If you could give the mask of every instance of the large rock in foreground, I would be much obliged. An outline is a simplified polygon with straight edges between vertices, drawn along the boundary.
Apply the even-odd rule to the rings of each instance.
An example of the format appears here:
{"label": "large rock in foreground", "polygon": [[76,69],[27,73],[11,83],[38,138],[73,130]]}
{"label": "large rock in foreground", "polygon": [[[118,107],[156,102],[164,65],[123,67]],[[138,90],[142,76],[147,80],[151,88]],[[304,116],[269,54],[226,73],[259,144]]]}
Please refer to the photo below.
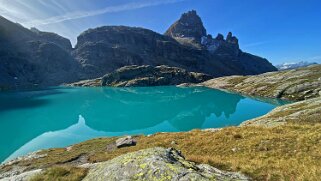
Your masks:
{"label": "large rock in foreground", "polygon": [[73,86],[108,86],[123,87],[146,86],[155,86],[176,85],[184,83],[199,83],[210,79],[211,76],[201,73],[189,72],[183,69],[175,67],[159,66],[154,67],[149,65],[137,66],[126,66],[116,70],[116,71],[106,75],[102,78],[98,79],[83,81],[71,84]]}
{"label": "large rock in foreground", "polygon": [[134,180],[173,180],[177,181],[184,180],[250,180],[245,176],[238,173],[228,172],[224,172],[208,165],[203,164],[197,165],[192,162],[186,161],[179,151],[174,149],[156,148],[152,148],[150,149],[142,150],[126,154],[106,162],[96,164],[89,170],[88,174],[84,179],[85,181],[96,180]]}

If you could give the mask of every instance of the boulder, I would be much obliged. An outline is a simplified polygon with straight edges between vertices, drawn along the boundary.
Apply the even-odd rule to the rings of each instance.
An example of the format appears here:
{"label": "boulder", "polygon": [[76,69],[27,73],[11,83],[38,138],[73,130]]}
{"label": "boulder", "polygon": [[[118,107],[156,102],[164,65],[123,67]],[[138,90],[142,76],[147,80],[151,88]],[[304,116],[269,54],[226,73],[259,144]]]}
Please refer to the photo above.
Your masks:
{"label": "boulder", "polygon": [[84,181],[95,180],[108,180],[112,181],[125,180],[161,180],[166,181],[171,180],[175,181],[192,180],[249,180],[249,178],[239,173],[229,172],[225,172],[205,164],[198,165],[193,162],[186,161],[181,152],[172,148],[167,149],[163,148],[152,148],[138,151],[119,156],[109,161],[96,164],[90,169],[87,175],[84,179]]}
{"label": "boulder", "polygon": [[125,136],[127,137],[120,138],[116,140],[116,147],[119,148],[133,146],[137,145],[136,144],[136,140],[130,136]]}

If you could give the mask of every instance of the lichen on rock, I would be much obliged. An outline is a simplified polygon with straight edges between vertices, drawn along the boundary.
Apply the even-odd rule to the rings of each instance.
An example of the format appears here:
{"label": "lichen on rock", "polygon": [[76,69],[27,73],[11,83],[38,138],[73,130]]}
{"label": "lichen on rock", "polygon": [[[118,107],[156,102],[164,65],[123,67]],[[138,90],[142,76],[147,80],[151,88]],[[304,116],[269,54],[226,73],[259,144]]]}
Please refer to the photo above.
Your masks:
{"label": "lichen on rock", "polygon": [[239,173],[227,172],[221,171],[211,166],[203,164],[197,165],[196,163],[185,160],[185,159],[181,152],[172,148],[165,149],[165,148],[156,147],[125,154],[108,161],[96,164],[89,170],[88,175],[84,179],[85,181],[96,180],[96,181],[103,180],[174,180],[249,180],[249,178]]}

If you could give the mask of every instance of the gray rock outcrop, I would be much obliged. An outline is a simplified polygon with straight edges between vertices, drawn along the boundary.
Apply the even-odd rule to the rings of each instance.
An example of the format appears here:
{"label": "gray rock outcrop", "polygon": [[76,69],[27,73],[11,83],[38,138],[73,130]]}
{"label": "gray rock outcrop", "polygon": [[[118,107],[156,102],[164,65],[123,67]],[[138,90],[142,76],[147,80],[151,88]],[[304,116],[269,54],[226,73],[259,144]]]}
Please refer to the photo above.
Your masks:
{"label": "gray rock outcrop", "polygon": [[142,150],[135,152],[125,154],[106,162],[99,163],[92,166],[84,180],[84,181],[97,180],[97,181],[104,180],[116,181],[121,180],[159,180],[170,181],[205,180],[225,180],[249,180],[249,178],[239,173],[227,172],[222,171],[208,165],[202,164],[198,165],[192,162],[186,161],[183,155],[178,151],[174,149],[156,148],[152,148],[150,149]]}
{"label": "gray rock outcrop", "polygon": [[130,136],[125,136],[127,137],[123,137],[116,140],[116,147],[119,148],[133,146],[137,145],[136,144],[136,140]]}
{"label": "gray rock outcrop", "polygon": [[172,85],[176,85],[184,83],[199,83],[210,79],[211,76],[201,73],[189,72],[183,69],[175,67],[159,66],[154,67],[148,65],[138,66],[132,65],[134,66],[126,66],[106,75],[99,79],[90,80],[77,82],[69,85],[74,86],[107,86],[124,87],[147,86],[157,86]]}
{"label": "gray rock outcrop", "polygon": [[212,79],[200,84],[211,88],[224,89],[237,92],[248,95],[266,97],[279,98],[291,100],[303,100],[318,97],[321,90],[321,65],[313,65],[308,67],[290,70],[275,72],[267,73],[259,75],[253,76],[231,76]]}

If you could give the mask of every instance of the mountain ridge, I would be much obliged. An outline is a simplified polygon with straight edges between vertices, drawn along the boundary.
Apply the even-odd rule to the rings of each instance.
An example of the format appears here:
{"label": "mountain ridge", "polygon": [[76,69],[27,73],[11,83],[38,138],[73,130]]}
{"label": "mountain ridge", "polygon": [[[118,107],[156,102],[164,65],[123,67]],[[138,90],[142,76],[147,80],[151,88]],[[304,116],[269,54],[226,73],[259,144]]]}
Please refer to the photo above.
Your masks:
{"label": "mountain ridge", "polygon": [[277,68],[279,69],[277,70],[287,70],[294,69],[298,68],[305,67],[312,65],[314,65],[319,64],[315,62],[301,61],[300,62],[286,63],[281,64],[274,66]]}
{"label": "mountain ridge", "polygon": [[[271,71],[276,71],[276,68],[266,59],[243,52],[239,49],[238,40],[230,32],[225,40],[221,33],[214,39],[210,35],[206,35],[206,30],[202,23],[201,18],[197,15],[196,11],[190,11],[183,14],[184,21],[196,21],[198,25],[192,24],[186,29],[182,28],[177,30],[188,32],[192,31],[191,35],[193,35],[194,28],[198,39],[196,43],[198,47],[188,44],[184,44],[174,36],[163,35],[147,29],[143,28],[123,26],[105,26],[86,30],[77,37],[77,44],[73,49],[69,40],[55,33],[43,32],[35,28],[27,29],[0,16],[0,44],[5,46],[0,47],[0,69],[2,75],[0,79],[0,89],[20,88],[21,87],[38,85],[43,86],[52,86],[89,79],[94,79],[102,76],[124,66],[137,65],[147,65],[156,66],[163,65],[185,69],[190,72],[196,72],[208,74],[214,77],[233,75],[249,75],[258,74]],[[171,27],[176,27],[174,23]]]}

